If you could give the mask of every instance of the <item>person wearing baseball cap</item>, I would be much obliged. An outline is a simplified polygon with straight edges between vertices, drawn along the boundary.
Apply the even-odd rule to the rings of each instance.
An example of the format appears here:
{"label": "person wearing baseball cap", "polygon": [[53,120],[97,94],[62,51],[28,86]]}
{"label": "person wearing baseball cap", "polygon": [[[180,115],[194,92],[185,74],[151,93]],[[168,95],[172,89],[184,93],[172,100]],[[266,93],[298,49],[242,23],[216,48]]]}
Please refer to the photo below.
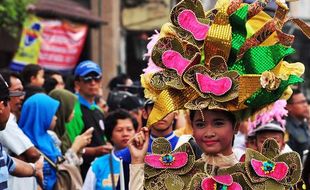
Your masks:
{"label": "person wearing baseball cap", "polygon": [[94,61],[87,60],[82,62],[76,67],[74,74],[75,76],[84,77],[92,72],[100,76],[102,75],[102,71],[99,65],[93,62]]}
{"label": "person wearing baseball cap", "polygon": [[66,124],[66,130],[72,143],[75,137],[81,134],[91,127],[95,127],[94,128],[93,136],[90,144],[83,151],[83,157],[84,161],[82,166],[81,164],[81,174],[84,179],[90,166],[90,164],[96,157],[101,156],[108,153],[112,150],[112,145],[106,142],[104,127],[104,116],[102,112],[95,102],[95,97],[99,95],[100,84],[102,77],[102,70],[98,64],[90,60],[86,60],[78,64],[74,72],[75,79],[74,83],[77,90],[78,101],[75,106],[74,109],[75,116],[70,122]]}
{"label": "person wearing baseball cap", "polygon": [[280,149],[282,153],[292,151],[289,147],[285,142],[285,126],[286,122],[285,121],[285,116],[286,118],[288,112],[285,108],[286,104],[286,100],[279,100],[274,103],[274,104],[267,107],[259,111],[255,114],[254,115],[254,120],[248,123],[253,130],[251,132],[255,137],[256,141],[257,151],[261,151],[264,141],[269,138],[274,138],[277,142],[279,145]]}

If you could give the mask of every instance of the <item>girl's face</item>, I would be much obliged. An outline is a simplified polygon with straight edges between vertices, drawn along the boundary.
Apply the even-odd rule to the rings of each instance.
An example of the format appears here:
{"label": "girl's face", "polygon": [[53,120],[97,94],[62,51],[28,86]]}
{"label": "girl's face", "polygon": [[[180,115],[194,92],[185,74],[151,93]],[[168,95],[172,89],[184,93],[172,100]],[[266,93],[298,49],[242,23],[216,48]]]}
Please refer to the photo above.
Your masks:
{"label": "girl's face", "polygon": [[193,135],[197,143],[204,152],[206,154],[210,154],[215,155],[219,153],[224,155],[228,155],[232,154],[232,143],[234,135],[237,129],[233,129],[237,127],[234,127],[232,122],[224,111],[214,110],[203,110],[203,115],[204,119],[202,118],[202,114],[198,111],[196,111],[192,121],[193,131]]}
{"label": "girl's face", "polygon": [[49,130],[54,130],[55,126],[56,126],[57,116],[53,116],[53,118],[50,125]]}

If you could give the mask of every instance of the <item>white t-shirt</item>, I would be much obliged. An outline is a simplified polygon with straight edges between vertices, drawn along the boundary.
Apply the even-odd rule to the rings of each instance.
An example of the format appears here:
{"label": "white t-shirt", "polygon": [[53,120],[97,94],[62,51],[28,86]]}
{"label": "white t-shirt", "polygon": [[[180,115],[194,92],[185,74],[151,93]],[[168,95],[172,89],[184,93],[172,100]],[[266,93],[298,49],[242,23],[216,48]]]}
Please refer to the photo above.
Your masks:
{"label": "white t-shirt", "polygon": [[[17,125],[16,118],[11,112],[10,116],[5,129],[2,131],[0,131],[0,141],[4,148],[9,154],[13,153],[17,155],[19,155],[25,152],[29,148],[34,146],[30,140]],[[26,177],[20,178],[12,176],[9,176],[8,185],[8,189],[13,190],[18,190],[23,189],[26,187],[30,190],[36,190],[37,188],[36,179],[33,177]]]}
{"label": "white t-shirt", "polygon": [[9,151],[8,153],[13,153],[17,155],[19,155],[21,154],[31,147],[33,147],[34,146],[30,140],[23,132],[19,127],[17,124],[16,119],[16,117],[11,113],[8,121],[6,125],[6,128],[2,131],[0,131],[0,141],[5,149]]}

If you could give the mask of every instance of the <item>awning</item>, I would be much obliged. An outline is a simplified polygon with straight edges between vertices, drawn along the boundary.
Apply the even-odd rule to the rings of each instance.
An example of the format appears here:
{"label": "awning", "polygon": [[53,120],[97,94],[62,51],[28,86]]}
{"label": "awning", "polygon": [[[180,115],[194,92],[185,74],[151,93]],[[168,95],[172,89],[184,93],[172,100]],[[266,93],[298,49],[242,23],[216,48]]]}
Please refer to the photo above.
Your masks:
{"label": "awning", "polygon": [[91,26],[97,26],[101,24],[106,24],[106,22],[102,20],[103,19],[99,17],[92,14],[90,10],[76,2],[71,0],[39,0],[32,4],[31,4],[27,7],[28,11],[32,12],[39,16],[44,17],[52,17],[68,19],[69,20],[87,24]]}

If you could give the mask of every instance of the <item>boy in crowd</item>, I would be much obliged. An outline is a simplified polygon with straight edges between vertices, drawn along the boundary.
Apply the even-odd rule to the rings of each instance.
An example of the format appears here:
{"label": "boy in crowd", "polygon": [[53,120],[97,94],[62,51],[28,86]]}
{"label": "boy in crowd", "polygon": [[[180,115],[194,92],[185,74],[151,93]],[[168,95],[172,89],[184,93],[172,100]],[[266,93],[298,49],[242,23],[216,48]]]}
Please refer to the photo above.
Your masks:
{"label": "boy in crowd", "polygon": [[36,93],[43,92],[44,92],[43,86],[44,82],[44,69],[40,66],[36,64],[27,64],[23,69],[21,73],[22,80],[24,88],[26,93],[25,98],[25,100],[29,97]]}
{"label": "boy in crowd", "polygon": [[249,123],[249,125],[252,125],[254,130],[252,131],[255,136],[256,148],[258,151],[262,151],[262,147],[265,140],[269,138],[274,138],[277,142],[281,151],[281,153],[292,151],[289,147],[285,142],[285,126],[286,122],[285,121],[285,116],[286,118],[288,112],[285,108],[286,104],[286,100],[278,100],[271,106],[267,107],[264,109],[255,114],[255,119],[254,121]]}
{"label": "boy in crowd", "polygon": [[[190,135],[184,135],[180,137],[176,136],[173,130],[173,122],[175,117],[175,113],[173,112],[169,114],[165,117],[165,118],[159,121],[152,126],[150,128],[150,139],[147,152],[151,153],[151,147],[152,143],[155,139],[159,137],[163,137],[170,142],[172,150],[174,150],[183,144],[183,143],[188,142],[190,143],[195,153],[196,159],[200,158],[202,153],[200,149],[193,139]],[[131,156],[128,147],[124,149],[115,153],[116,156],[122,159],[123,159],[123,163],[125,182],[125,189],[128,189],[129,179],[129,165],[131,162]],[[146,100],[142,114],[143,120],[146,121],[150,114],[153,108],[154,104],[154,102],[150,100]],[[120,181],[119,181],[116,189],[120,189]]]}

